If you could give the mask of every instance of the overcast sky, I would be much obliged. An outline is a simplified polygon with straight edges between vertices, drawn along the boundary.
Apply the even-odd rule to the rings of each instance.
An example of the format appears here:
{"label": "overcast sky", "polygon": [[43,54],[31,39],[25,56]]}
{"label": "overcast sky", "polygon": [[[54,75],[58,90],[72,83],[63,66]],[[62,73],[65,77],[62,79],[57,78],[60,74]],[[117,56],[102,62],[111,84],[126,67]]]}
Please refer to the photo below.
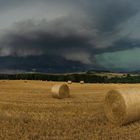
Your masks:
{"label": "overcast sky", "polygon": [[140,0],[116,0],[118,1],[110,0],[40,0],[0,0],[0,64],[1,62],[0,71],[29,71],[35,67],[38,71],[45,71],[56,72],[63,69],[63,71],[71,70],[73,71],[85,69],[98,69],[118,71],[123,71],[140,70],[140,12],[139,8],[140,4]]}

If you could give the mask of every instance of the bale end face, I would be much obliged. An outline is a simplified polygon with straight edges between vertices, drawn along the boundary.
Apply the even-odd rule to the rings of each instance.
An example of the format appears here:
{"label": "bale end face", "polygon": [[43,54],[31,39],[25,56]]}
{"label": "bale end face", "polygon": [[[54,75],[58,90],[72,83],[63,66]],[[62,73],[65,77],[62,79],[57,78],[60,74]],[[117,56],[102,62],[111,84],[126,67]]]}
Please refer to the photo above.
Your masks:
{"label": "bale end face", "polygon": [[56,98],[60,99],[67,98],[70,96],[70,90],[67,84],[62,84],[64,85],[56,85],[52,87],[52,95],[55,99]]}

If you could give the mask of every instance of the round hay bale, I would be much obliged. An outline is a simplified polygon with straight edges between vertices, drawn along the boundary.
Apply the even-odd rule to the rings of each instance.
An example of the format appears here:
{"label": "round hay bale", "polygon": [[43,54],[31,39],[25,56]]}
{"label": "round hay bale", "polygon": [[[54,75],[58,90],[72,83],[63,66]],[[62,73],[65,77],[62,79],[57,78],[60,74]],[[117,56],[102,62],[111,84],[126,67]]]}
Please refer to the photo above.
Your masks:
{"label": "round hay bale", "polygon": [[80,81],[80,84],[84,84],[84,81]]}
{"label": "round hay bale", "polygon": [[61,85],[56,85],[52,87],[52,95],[55,99],[56,98],[60,99],[67,98],[70,96],[70,90],[67,84],[63,84]]}
{"label": "round hay bale", "polygon": [[121,125],[126,124],[140,119],[140,90],[138,89],[130,89],[126,88],[128,89],[123,89],[113,90],[109,91],[106,96],[105,99],[104,109],[106,116],[110,122],[114,123],[112,124]]}
{"label": "round hay bale", "polygon": [[69,81],[66,83],[71,84],[72,84],[72,81]]}

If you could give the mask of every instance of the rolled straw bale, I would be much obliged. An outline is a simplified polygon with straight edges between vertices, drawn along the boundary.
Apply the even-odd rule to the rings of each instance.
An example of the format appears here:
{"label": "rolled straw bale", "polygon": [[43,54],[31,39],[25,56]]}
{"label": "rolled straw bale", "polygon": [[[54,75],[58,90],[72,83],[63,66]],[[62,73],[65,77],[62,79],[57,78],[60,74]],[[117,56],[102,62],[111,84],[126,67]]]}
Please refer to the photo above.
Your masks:
{"label": "rolled straw bale", "polygon": [[69,81],[66,83],[71,84],[72,84],[72,81]]}
{"label": "rolled straw bale", "polygon": [[84,84],[84,81],[80,81],[80,84]]}
{"label": "rolled straw bale", "polygon": [[52,95],[55,99],[56,98],[60,99],[67,98],[70,96],[70,90],[67,84],[63,84],[61,85],[56,85],[52,87]]}
{"label": "rolled straw bale", "polygon": [[119,125],[121,125],[129,123],[140,119],[140,89],[126,88],[127,89],[122,89],[112,90],[108,92],[105,98],[104,110],[107,118],[108,118],[108,120],[114,124]]}

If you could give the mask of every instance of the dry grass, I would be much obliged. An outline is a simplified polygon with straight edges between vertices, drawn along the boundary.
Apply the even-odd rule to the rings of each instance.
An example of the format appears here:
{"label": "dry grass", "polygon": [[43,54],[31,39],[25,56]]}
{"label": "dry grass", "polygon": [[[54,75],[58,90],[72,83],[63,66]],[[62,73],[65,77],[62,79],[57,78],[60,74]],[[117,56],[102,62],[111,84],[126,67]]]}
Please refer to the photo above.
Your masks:
{"label": "dry grass", "polygon": [[140,121],[135,122],[125,126],[118,127],[114,126],[108,122],[104,114],[103,107],[103,101],[105,94],[108,90],[113,89],[117,87],[124,88],[133,86],[140,87],[140,84],[134,85],[127,85],[99,84],[86,84],[82,85],[73,83],[72,85],[69,85],[71,90],[71,97],[66,99],[60,100],[52,98],[50,91],[52,86],[60,83],[37,81],[27,81],[27,83],[21,80],[19,81],[6,81],[4,82],[0,81],[0,140],[64,140],[107,140],[139,140],[140,136]]}

